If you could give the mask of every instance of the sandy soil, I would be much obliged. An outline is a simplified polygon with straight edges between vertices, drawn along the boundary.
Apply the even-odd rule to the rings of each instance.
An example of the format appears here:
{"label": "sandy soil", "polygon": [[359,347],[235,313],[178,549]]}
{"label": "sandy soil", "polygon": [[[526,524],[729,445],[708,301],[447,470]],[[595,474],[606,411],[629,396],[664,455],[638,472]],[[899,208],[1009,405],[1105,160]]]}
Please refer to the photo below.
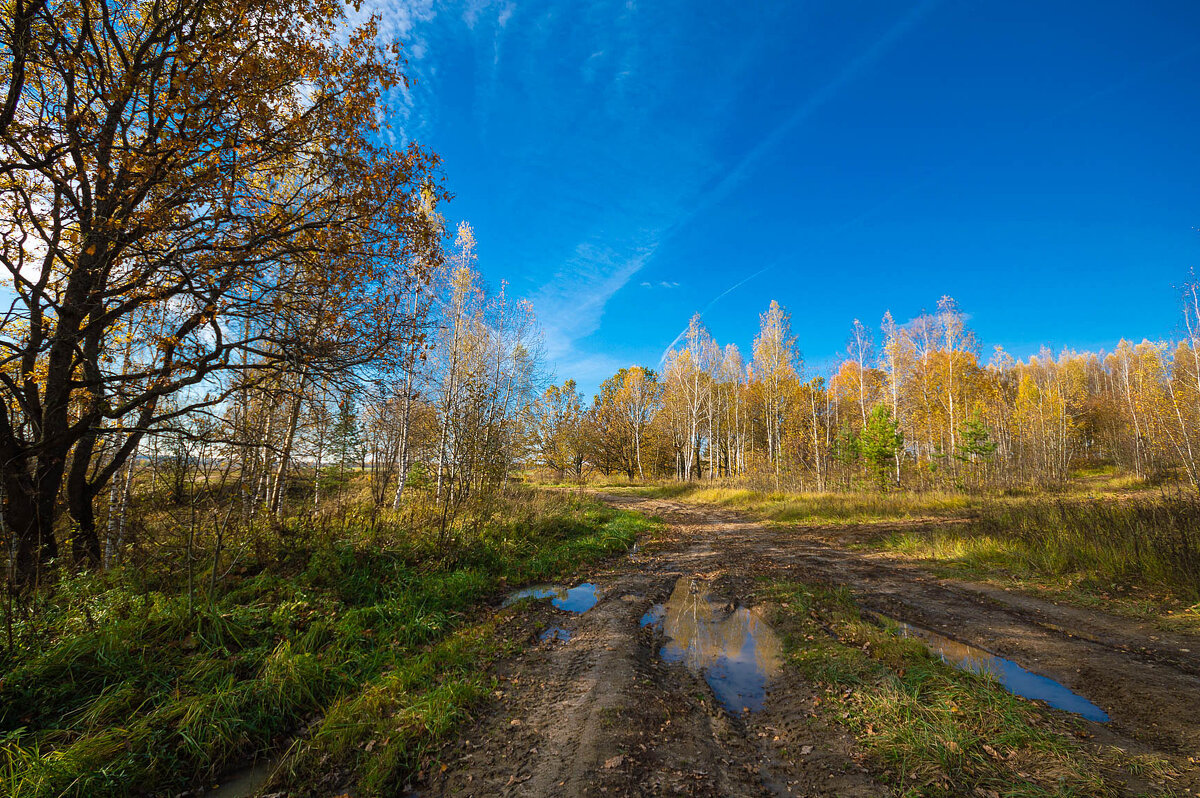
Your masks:
{"label": "sandy soil", "polygon": [[[664,664],[657,653],[663,636],[638,625],[644,612],[669,596],[680,577],[698,577],[732,605],[749,603],[753,577],[766,576],[848,585],[863,606],[1012,659],[1077,691],[1110,713],[1109,724],[1088,723],[1089,743],[1164,756],[1180,774],[1172,788],[1200,792],[1200,638],[1165,632],[1131,620],[980,585],[939,579],[917,567],[882,555],[853,552],[843,548],[861,529],[769,528],[731,512],[661,500],[606,495],[609,503],[664,518],[671,526],[669,544],[653,555],[634,556],[589,576],[604,591],[600,603],[582,615],[567,614],[543,604],[521,616],[531,644],[525,653],[502,664],[496,700],[440,757],[447,767],[418,788],[422,794],[483,796],[746,795],[875,796],[891,792],[871,775],[850,737],[816,713],[814,688],[788,670],[772,683],[762,712],[734,714],[720,707],[707,683],[682,666]],[[570,641],[539,641],[537,632],[549,623],[570,631]]]}

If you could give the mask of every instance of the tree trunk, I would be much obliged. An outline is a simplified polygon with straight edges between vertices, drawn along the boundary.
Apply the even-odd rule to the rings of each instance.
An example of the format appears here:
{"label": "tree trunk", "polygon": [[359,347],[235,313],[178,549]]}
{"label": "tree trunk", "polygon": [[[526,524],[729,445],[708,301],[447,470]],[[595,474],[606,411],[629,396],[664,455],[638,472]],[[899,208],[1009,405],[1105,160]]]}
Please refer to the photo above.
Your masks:
{"label": "tree trunk", "polygon": [[398,510],[400,506],[409,468],[408,443],[411,418],[411,410],[413,395],[411,384],[412,378],[410,370],[406,379],[405,402],[399,451],[398,476],[398,482],[394,496],[392,506],[394,510]]}
{"label": "tree trunk", "polygon": [[288,465],[290,460],[303,401],[303,393],[308,372],[304,370],[299,377],[296,393],[289,416],[279,463],[274,476],[269,498],[268,507],[269,514],[274,515],[278,512]]}
{"label": "tree trunk", "polygon": [[53,500],[48,503],[34,490],[32,481],[21,471],[10,469],[4,475],[5,521],[15,540],[13,570],[14,582],[23,586],[35,586],[39,580],[41,566],[58,555],[57,542],[53,534],[54,514]]}

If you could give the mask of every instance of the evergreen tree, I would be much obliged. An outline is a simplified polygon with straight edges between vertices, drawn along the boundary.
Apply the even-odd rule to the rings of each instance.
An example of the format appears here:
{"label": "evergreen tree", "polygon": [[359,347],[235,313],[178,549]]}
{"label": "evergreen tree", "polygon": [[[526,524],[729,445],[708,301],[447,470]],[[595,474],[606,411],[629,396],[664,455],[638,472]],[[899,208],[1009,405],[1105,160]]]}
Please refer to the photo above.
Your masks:
{"label": "evergreen tree", "polygon": [[339,469],[339,482],[344,484],[347,465],[352,466],[361,460],[364,454],[364,448],[359,428],[357,411],[353,395],[347,395],[339,402],[336,421],[331,433],[331,449]]}
{"label": "evergreen tree", "polygon": [[858,451],[875,478],[881,490],[886,489],[890,473],[896,457],[904,443],[904,438],[889,410],[886,406],[880,405],[871,410],[858,442]]}
{"label": "evergreen tree", "polygon": [[990,431],[977,410],[965,423],[960,431],[960,441],[956,455],[959,460],[973,463],[990,458],[997,448],[997,443],[991,440]]}
{"label": "evergreen tree", "polygon": [[860,457],[858,432],[850,424],[843,424],[838,430],[834,440],[831,455],[832,459],[845,467],[843,472],[846,486],[849,487],[852,474],[855,470]]}

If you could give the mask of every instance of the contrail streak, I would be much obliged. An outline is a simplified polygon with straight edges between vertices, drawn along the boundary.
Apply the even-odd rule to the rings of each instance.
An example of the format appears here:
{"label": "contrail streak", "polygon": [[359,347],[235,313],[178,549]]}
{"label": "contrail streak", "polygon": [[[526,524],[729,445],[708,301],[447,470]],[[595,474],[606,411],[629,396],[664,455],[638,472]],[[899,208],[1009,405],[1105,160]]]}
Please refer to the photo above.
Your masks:
{"label": "contrail streak", "polygon": [[[873,66],[928,14],[941,0],[924,0],[912,7],[875,42],[852,60],[831,80],[807,98],[790,116],[763,139],[727,173],[713,189],[704,194],[694,208],[671,227],[664,239],[686,226],[690,221],[722,200],[747,178],[754,167],[794,129],[809,118],[863,72]],[[722,298],[745,283],[777,265],[776,261],[727,289],[710,302],[700,316]],[[660,368],[667,354],[686,333],[686,327],[664,351],[659,362]]]}
{"label": "contrail streak", "polygon": [[[1046,124],[1080,109],[1106,96],[1120,91],[1200,51],[1200,43],[1177,52],[1131,72],[1124,77],[1074,102],[1067,104],[1057,111],[1028,125],[1024,132],[1030,132]],[[890,45],[896,37],[907,31],[918,18],[926,13],[934,2],[927,2],[912,10],[875,45],[857,59],[836,79],[825,88],[839,88],[852,74],[880,56],[875,51]],[[857,225],[899,199],[925,188],[949,171],[949,167],[945,166],[922,179],[895,193],[832,230],[830,235],[836,236]],[[742,161],[734,171],[741,172],[780,136],[813,109],[827,99],[824,88]],[[706,305],[700,316],[704,315],[721,299],[747,282],[782,264],[785,259],[780,259],[738,282],[718,295]],[[665,349],[659,361],[660,368],[668,354],[687,332],[686,326]],[[979,158],[960,161],[954,167],[955,171],[971,163]],[[722,188],[732,178],[731,174],[713,193],[721,192]]]}
{"label": "contrail streak", "polygon": [[810,96],[782,123],[748,153],[701,201],[683,223],[716,204],[747,178],[752,168],[790,132],[809,118],[863,72],[873,66],[926,16],[941,0],[926,0],[914,6],[879,39],[852,60],[840,73]]}
{"label": "contrail streak", "polygon": [[[778,265],[777,262],[768,265],[726,289],[712,300],[705,307],[699,314],[702,316],[710,309],[721,299],[746,283]],[[660,366],[664,362],[667,355],[682,338],[687,332],[686,326],[664,350],[659,361]]]}

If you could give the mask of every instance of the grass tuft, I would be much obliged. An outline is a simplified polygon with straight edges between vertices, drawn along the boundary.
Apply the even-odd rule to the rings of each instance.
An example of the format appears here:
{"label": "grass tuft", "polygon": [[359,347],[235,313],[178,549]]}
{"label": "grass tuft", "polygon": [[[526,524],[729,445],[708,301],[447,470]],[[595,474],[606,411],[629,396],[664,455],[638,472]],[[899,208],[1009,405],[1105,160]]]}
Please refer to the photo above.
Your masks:
{"label": "grass tuft", "polygon": [[870,542],[870,546],[928,562],[949,575],[1000,582],[1050,591],[1081,604],[1106,608],[1180,628],[1200,628],[1200,499],[1187,495],[1149,498],[1068,500],[1030,499],[1019,502],[993,502],[984,506],[973,523],[937,526],[888,534]]}
{"label": "grass tuft", "polygon": [[897,636],[892,630],[863,618],[847,590],[777,581],[763,591],[776,607],[773,620],[782,633],[788,664],[825,689],[819,703],[829,718],[849,729],[900,794],[914,796],[998,795],[1003,796],[1104,796],[1115,792],[1099,772],[1124,764],[1113,757],[1103,762],[1072,739],[1072,722],[1048,715],[1033,704],[1010,694],[991,678],[954,669],[935,656],[920,641]]}
{"label": "grass tuft", "polygon": [[428,540],[399,528],[374,528],[357,540],[295,550],[283,561],[264,563],[233,576],[222,592],[193,603],[168,584],[148,590],[130,574],[70,577],[43,604],[35,626],[16,629],[26,646],[0,655],[0,784],[5,794],[27,798],[168,793],[211,781],[220,774],[293,744],[278,778],[290,788],[318,773],[343,773],[363,796],[391,793],[490,687],[485,672],[491,647],[488,626],[472,625],[476,608],[509,587],[563,576],[596,559],[625,551],[655,523],[578,497],[522,495],[511,512],[494,512],[487,522],[457,530],[452,550],[436,552]]}

